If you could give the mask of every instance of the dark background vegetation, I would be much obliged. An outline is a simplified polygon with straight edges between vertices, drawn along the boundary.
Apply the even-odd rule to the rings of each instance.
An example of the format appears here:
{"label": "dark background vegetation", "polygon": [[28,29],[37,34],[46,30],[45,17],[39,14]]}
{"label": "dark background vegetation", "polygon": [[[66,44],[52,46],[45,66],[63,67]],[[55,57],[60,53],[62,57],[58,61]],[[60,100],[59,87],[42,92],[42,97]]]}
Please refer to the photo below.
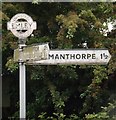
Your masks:
{"label": "dark background vegetation", "polygon": [[51,49],[77,49],[83,46],[77,46],[85,41],[87,41],[89,48],[107,48],[112,56],[110,62],[106,65],[72,65],[64,66],[66,65],[42,66],[26,66],[27,94],[27,118],[30,120],[90,120],[116,120],[116,67],[116,30],[114,29],[106,36],[102,33],[107,30],[107,25],[103,25],[103,23],[107,23],[115,20],[116,16],[116,3],[40,3],[36,4],[28,3],[2,3],[2,32],[3,36],[2,41],[2,61],[3,89],[6,88],[3,92],[4,96],[6,91],[8,96],[3,97],[3,102],[10,100],[8,105],[3,105],[3,119],[8,118],[19,118],[19,83],[18,68],[18,64],[13,62],[13,52],[18,46],[18,39],[11,32],[7,30],[6,25],[9,20],[17,13],[25,13],[32,17],[37,23],[37,30],[34,31],[34,37],[30,36],[27,41],[27,45],[35,43],[42,43],[49,42]]}

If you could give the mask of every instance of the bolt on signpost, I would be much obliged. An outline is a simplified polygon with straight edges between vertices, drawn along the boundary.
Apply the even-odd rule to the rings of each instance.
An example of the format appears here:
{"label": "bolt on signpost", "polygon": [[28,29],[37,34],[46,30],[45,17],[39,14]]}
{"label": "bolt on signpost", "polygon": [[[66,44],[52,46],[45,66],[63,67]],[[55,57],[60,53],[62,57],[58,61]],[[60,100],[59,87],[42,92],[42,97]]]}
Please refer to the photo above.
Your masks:
{"label": "bolt on signpost", "polygon": [[20,119],[24,118],[25,120],[26,116],[26,72],[25,61],[22,59],[23,55],[22,57],[23,50],[26,45],[25,46],[26,40],[26,38],[32,34],[33,30],[37,29],[36,28],[36,22],[33,21],[31,17],[24,13],[21,13],[17,14],[11,18],[11,19],[7,24],[7,29],[11,31],[15,36],[19,38],[19,61],[18,59],[19,65],[19,77],[20,81],[19,79],[20,84],[19,82],[20,88]]}

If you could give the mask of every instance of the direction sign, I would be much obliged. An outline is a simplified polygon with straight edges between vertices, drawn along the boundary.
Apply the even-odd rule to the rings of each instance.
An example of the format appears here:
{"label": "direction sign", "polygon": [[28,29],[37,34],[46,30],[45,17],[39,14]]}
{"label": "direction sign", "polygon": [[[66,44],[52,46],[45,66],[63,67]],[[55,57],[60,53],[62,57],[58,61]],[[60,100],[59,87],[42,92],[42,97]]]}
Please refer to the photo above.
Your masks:
{"label": "direction sign", "polygon": [[79,65],[84,64],[88,65],[89,64],[107,64],[109,61],[111,57],[111,56],[108,50],[104,49],[80,49],[76,50],[50,50],[49,54],[49,58],[46,60],[36,61],[30,62],[32,61],[28,61],[27,64],[43,65],[50,65],[65,64],[75,64]]}
{"label": "direction sign", "polygon": [[36,45],[32,45],[27,47],[27,46],[23,48],[23,51],[21,52],[20,53],[19,49],[14,50],[14,61],[17,62],[20,60],[26,62],[27,61],[31,61],[29,62],[34,61],[36,61],[48,59],[49,50],[49,46],[47,42],[46,44]]}

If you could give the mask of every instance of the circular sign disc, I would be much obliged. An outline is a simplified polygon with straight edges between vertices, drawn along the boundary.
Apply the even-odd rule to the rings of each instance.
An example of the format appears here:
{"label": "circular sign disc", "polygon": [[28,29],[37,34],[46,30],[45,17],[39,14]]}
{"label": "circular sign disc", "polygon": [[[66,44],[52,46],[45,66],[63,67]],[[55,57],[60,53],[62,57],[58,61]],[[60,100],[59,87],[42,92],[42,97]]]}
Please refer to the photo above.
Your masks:
{"label": "circular sign disc", "polygon": [[33,30],[37,29],[36,28],[36,22],[34,22],[30,16],[24,13],[20,13],[18,14],[17,14],[11,18],[10,22],[7,23],[7,26],[8,30],[12,30],[11,31],[14,35],[20,39],[22,39],[26,38],[32,34]]}

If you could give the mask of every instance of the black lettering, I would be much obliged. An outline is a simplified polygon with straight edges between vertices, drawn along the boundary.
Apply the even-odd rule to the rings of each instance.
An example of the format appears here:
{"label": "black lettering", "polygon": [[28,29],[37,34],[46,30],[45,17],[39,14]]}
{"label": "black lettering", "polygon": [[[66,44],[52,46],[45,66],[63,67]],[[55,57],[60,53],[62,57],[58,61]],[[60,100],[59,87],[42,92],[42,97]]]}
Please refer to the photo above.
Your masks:
{"label": "black lettering", "polygon": [[80,59],[81,57],[81,55],[80,54],[76,54],[76,59]]}
{"label": "black lettering", "polygon": [[29,24],[29,25],[31,29],[32,24],[33,23]]}
{"label": "black lettering", "polygon": [[30,29],[26,26],[28,25],[25,21],[24,29]]}
{"label": "black lettering", "polygon": [[65,54],[67,58],[65,59],[69,59],[69,54]]}
{"label": "black lettering", "polygon": [[82,54],[82,59],[86,59],[86,54]]}
{"label": "black lettering", "polygon": [[15,29],[16,28],[14,23],[12,23],[12,29]]}
{"label": "black lettering", "polygon": [[60,54],[60,59],[65,59],[65,54]]}
{"label": "black lettering", "polygon": [[57,53],[55,56],[55,59],[59,59],[59,57]]}
{"label": "black lettering", "polygon": [[87,54],[87,58],[88,60],[91,56],[91,54]]}
{"label": "black lettering", "polygon": [[75,59],[75,54],[70,54],[70,59]]}
{"label": "black lettering", "polygon": [[22,24],[19,22],[20,23],[16,23],[16,29],[19,30],[22,28]]}
{"label": "black lettering", "polygon": [[96,58],[95,54],[92,54],[92,59],[96,59]]}
{"label": "black lettering", "polygon": [[49,60],[50,58],[54,59],[54,54],[50,55],[49,53]]}

